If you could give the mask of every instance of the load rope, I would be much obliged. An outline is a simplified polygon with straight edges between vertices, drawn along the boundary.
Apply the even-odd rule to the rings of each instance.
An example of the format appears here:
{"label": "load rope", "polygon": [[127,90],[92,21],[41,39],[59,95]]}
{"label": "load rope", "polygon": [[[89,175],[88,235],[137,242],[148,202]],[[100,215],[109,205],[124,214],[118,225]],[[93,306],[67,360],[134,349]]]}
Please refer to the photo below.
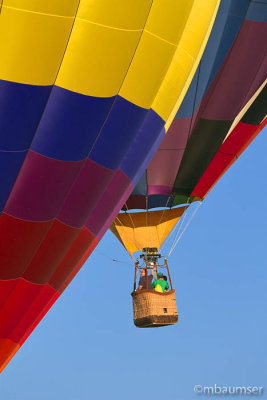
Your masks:
{"label": "load rope", "polygon": [[[172,245],[168,255],[166,258],[168,259],[173,251],[176,247],[181,239],[183,235],[192,221],[197,212],[202,204],[202,201],[199,202],[199,203],[192,214],[184,228],[178,237],[176,233],[175,239]],[[179,227],[179,232],[181,229],[181,227]]]}

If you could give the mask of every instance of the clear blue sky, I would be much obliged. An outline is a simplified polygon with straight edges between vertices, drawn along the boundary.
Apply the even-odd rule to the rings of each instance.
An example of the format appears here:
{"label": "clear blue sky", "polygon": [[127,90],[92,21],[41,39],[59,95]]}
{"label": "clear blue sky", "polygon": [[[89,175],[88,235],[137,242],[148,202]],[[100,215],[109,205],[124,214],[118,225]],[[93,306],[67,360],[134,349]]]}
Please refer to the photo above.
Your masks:
{"label": "clear blue sky", "polygon": [[267,213],[266,209],[267,189],[267,141],[265,129],[210,193],[170,259],[170,266],[176,291],[180,320],[176,326],[157,329],[136,329],[132,322],[131,290],[133,282],[133,269],[131,265],[114,263],[101,255],[98,251],[108,253],[113,257],[130,262],[125,251],[109,231],[99,246],[72,283],[37,328],[0,377],[0,398],[4,400],[107,400],[141,400],[145,399],[192,400],[200,397],[193,392],[194,385],[252,385],[265,386],[265,394],[259,398],[267,400],[267,254]]}

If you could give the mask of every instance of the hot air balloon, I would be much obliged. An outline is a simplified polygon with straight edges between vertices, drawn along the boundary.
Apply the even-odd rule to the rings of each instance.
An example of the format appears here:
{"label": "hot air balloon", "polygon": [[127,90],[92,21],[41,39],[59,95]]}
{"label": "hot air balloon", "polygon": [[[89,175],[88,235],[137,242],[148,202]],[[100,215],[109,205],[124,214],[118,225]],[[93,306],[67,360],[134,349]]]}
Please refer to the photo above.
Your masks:
{"label": "hot air balloon", "polygon": [[[0,370],[6,365],[69,283],[95,247],[134,187],[132,182],[137,172],[145,169],[147,153],[154,149],[168,128],[188,88],[203,52],[219,5],[219,0],[91,0],[23,0],[6,0],[1,3],[0,30],[0,212]],[[143,143],[133,164],[131,154],[138,142]]]}
{"label": "hot air balloon", "polygon": [[[207,194],[224,173],[234,162],[266,124],[267,87],[266,89],[267,53],[266,37],[267,33],[267,2],[234,1],[222,0],[220,5],[212,31],[204,53],[189,89],[169,130],[163,139],[145,172],[139,180],[135,188],[111,226],[111,230],[122,243],[135,262],[135,282],[137,273],[145,269],[145,276],[149,276],[149,270],[164,267],[168,270],[168,257],[174,249],[197,209],[197,206],[187,222],[185,218],[189,208],[196,202],[201,203]],[[158,294],[146,285],[146,290],[138,290],[135,284],[133,294],[134,322],[137,327],[152,327],[169,325],[177,322],[174,291]],[[169,253],[164,255],[162,251],[162,245],[174,228],[176,229]],[[165,256],[161,262],[161,255]]]}

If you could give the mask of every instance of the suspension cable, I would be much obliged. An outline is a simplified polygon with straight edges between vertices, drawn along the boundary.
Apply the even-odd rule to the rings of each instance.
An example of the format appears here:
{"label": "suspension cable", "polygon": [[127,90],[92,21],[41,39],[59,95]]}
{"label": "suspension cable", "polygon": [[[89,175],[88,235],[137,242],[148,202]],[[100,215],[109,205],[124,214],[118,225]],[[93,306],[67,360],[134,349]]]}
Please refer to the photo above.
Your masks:
{"label": "suspension cable", "polygon": [[[189,202],[190,197],[188,197],[185,204],[188,204],[188,205],[181,217],[180,217],[172,230],[171,235],[172,236],[178,227],[175,238],[172,243],[174,243],[180,231],[182,226],[185,219],[186,214],[189,207]],[[161,246],[161,251],[163,251],[163,249],[166,245],[167,242],[164,242],[162,248]],[[169,241],[170,243],[172,242],[170,241]]]}
{"label": "suspension cable", "polygon": [[192,221],[194,217],[199,209],[199,208],[202,204],[202,202],[201,200],[195,209],[193,213],[185,226],[183,230],[180,234],[179,236],[173,244],[167,257],[167,259],[168,259],[175,248],[178,244],[181,238],[188,227]]}
{"label": "suspension cable", "polygon": [[[168,208],[167,207],[168,204],[170,199],[170,195],[169,195],[166,202],[165,207],[163,210],[161,217],[158,224],[159,226],[160,224],[163,219],[165,213]],[[162,232],[161,237],[159,239],[159,243],[161,243],[161,241],[165,234],[167,228],[167,224],[165,224],[165,228]]]}
{"label": "suspension cable", "polygon": [[146,196],[146,226],[149,232],[150,240],[150,247],[152,247],[152,242],[151,229],[149,229],[148,220],[148,196]]}
{"label": "suspension cable", "polygon": [[171,245],[170,252],[172,251],[174,244],[174,242],[175,244],[179,234],[180,233],[183,226],[188,212],[188,207],[183,214],[182,216],[177,223],[176,228],[177,226],[177,231]]}
{"label": "suspension cable", "polygon": [[[136,227],[134,223],[133,219],[131,215],[132,214],[128,212],[129,210],[127,204],[128,203],[125,203],[126,209],[125,214],[127,214],[130,219],[130,220],[132,224],[133,230],[133,237],[134,243],[137,249],[142,250],[142,246],[140,244],[137,240],[135,235],[135,231]],[[136,260],[131,256],[133,260],[135,260],[136,263]],[[121,225],[123,226],[122,223]]]}

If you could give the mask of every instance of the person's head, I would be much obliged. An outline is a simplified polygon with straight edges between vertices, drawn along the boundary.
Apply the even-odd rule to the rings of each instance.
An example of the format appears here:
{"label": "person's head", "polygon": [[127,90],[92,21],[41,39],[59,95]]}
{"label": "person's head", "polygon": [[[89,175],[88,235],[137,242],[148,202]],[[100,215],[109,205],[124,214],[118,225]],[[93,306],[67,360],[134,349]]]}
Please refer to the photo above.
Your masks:
{"label": "person's head", "polygon": [[146,273],[145,269],[142,269],[141,274],[141,276],[145,276],[146,274]]}
{"label": "person's head", "polygon": [[163,280],[163,274],[161,272],[157,274],[159,275],[157,276],[159,280],[160,279]]}

